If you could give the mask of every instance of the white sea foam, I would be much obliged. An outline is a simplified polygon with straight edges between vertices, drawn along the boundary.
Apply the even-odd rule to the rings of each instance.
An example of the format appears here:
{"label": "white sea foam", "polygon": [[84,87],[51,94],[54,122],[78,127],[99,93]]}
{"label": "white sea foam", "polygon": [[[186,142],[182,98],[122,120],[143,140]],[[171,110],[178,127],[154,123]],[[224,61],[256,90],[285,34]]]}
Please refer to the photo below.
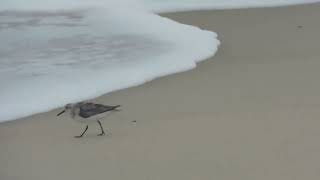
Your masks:
{"label": "white sea foam", "polygon": [[196,27],[181,24],[148,12],[142,11],[138,5],[134,8],[129,9],[113,2],[97,6],[93,4],[82,4],[78,6],[71,3],[71,6],[63,6],[59,3],[48,6],[41,4],[22,6],[16,6],[10,0],[1,7],[0,18],[0,82],[1,86],[0,93],[0,120],[4,121],[50,110],[68,103],[93,98],[112,91],[138,85],[157,77],[194,68],[196,62],[211,56],[216,52],[219,43],[215,33],[202,30]]}
{"label": "white sea foam", "polygon": [[[164,1],[160,0],[144,4],[139,2],[147,0],[50,0],[46,1],[40,0],[2,0],[0,8],[0,103],[1,110],[0,115],[0,122],[18,118],[60,107],[67,103],[90,99],[109,92],[141,84],[158,77],[195,68],[197,62],[214,55],[219,44],[216,33],[203,30],[196,27],[181,24],[148,12],[151,9],[161,12],[179,9],[198,9],[201,1],[186,1],[189,5],[178,3],[166,3],[171,1]],[[225,4],[223,8],[240,6],[240,0]],[[295,0],[288,0],[280,2],[299,2]],[[217,4],[227,1],[216,0]],[[210,8],[214,8],[214,4],[210,3]],[[203,7],[209,5],[204,1]],[[251,6],[247,4],[242,6]]]}

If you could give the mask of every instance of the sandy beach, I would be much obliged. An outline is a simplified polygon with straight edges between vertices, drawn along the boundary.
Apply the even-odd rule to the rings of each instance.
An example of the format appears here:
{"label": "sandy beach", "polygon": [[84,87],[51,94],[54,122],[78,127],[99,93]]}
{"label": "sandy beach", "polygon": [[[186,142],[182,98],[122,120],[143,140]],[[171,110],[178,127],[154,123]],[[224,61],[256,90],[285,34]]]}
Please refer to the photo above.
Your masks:
{"label": "sandy beach", "polygon": [[0,180],[79,180],[86,179],[99,180],[103,179],[122,180],[230,180],[312,180],[320,177],[320,54],[320,21],[320,4],[285,7],[232,10],[201,11],[163,14],[181,23],[190,24],[205,29],[217,32],[222,43],[216,56],[200,64],[194,70],[157,79],[143,85],[108,94],[92,101],[105,104],[122,104],[122,111],[104,120],[103,124],[110,134],[103,137],[95,136],[99,132],[98,125],[92,125],[83,139],[76,139],[72,137],[80,134],[84,127],[74,122],[67,116],[55,117],[60,109],[9,122],[0,124]]}

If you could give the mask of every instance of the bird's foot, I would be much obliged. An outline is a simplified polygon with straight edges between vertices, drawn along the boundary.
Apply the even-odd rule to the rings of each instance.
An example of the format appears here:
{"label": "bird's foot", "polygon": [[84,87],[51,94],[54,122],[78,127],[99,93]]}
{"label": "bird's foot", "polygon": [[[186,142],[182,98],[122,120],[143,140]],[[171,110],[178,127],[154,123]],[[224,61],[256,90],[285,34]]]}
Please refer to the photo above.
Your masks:
{"label": "bird's foot", "polygon": [[105,136],[105,132],[103,132],[97,135],[98,136]]}
{"label": "bird's foot", "polygon": [[74,136],[74,138],[82,138],[84,136],[79,135],[81,136]]}

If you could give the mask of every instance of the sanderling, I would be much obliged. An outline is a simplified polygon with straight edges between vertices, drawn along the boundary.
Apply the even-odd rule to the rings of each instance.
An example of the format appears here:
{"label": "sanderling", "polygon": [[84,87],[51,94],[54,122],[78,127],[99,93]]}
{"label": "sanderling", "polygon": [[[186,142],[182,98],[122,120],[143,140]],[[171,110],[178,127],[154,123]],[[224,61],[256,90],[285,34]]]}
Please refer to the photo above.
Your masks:
{"label": "sanderling", "polygon": [[86,102],[81,102],[73,104],[68,104],[63,108],[65,109],[56,115],[58,116],[62,114],[67,111],[70,111],[70,114],[71,118],[81,123],[87,124],[85,129],[80,136],[75,136],[76,138],[80,138],[84,135],[88,128],[88,125],[93,122],[97,122],[99,125],[101,129],[101,133],[97,135],[100,136],[105,135],[105,133],[101,123],[100,120],[110,113],[119,110],[116,108],[120,107],[120,105],[112,106],[105,105],[92,103]]}

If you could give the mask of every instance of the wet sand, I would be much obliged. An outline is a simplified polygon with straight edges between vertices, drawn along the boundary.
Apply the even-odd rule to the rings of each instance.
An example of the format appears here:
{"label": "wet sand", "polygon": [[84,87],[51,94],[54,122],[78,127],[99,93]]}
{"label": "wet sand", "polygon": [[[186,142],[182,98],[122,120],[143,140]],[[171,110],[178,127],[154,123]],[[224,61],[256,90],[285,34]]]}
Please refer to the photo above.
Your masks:
{"label": "wet sand", "polygon": [[71,121],[68,116],[56,117],[60,109],[46,113],[35,115],[24,119],[0,124],[0,180],[55,180],[59,179],[78,180],[84,179],[143,180],[192,180],[208,179],[227,180],[233,179],[240,180],[290,180],[297,179],[312,180],[320,177],[320,43],[320,4],[288,7],[190,12],[163,14],[177,21],[217,32],[222,43],[216,56],[200,64],[194,70],[161,78],[143,85],[105,95],[94,100],[99,103],[123,105],[122,111],[103,121],[103,125],[109,131],[109,135],[102,137],[95,136],[99,133],[98,125],[92,125],[83,139],[74,139],[73,135],[79,135],[84,127]]}

